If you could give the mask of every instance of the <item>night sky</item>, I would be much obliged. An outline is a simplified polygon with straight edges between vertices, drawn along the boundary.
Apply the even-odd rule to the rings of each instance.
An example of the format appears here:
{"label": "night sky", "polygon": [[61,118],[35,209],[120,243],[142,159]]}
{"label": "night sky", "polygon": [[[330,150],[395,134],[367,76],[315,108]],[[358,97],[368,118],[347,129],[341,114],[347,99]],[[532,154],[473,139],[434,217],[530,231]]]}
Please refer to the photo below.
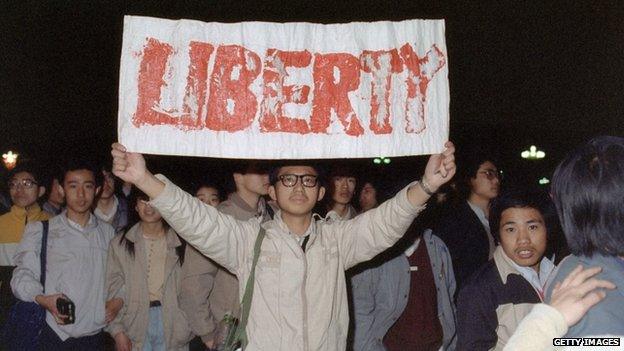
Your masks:
{"label": "night sky", "polygon": [[[600,134],[624,135],[624,2],[616,1],[532,2],[493,2],[397,1],[160,1],[156,2],[76,1],[12,1],[0,0],[0,151],[15,150],[25,157],[52,165],[64,154],[87,155],[101,158],[108,154],[110,144],[116,139],[117,93],[123,17],[127,14],[177,19],[181,18],[224,22],[257,21],[334,23],[356,21],[398,20],[418,18],[445,18],[451,89],[451,137],[463,153],[477,145],[494,149],[512,178],[532,181],[543,175],[547,176],[565,153],[580,143]],[[228,162],[210,159],[152,156],[151,164],[182,179],[210,173],[219,180]],[[531,163],[520,159],[518,154],[533,143],[548,153],[545,160]],[[409,170],[418,178],[419,170],[410,170],[424,161],[420,157],[396,159],[386,170]]]}

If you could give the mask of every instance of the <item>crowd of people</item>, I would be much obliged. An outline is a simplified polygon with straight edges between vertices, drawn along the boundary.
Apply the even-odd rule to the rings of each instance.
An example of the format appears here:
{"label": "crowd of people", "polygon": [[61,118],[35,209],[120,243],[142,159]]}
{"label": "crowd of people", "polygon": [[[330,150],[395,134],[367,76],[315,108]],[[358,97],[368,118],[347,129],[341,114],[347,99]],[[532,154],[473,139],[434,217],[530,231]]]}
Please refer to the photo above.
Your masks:
{"label": "crowd of people", "polygon": [[[59,174],[43,176],[35,163],[19,163],[9,174],[3,213],[0,217],[0,349],[20,350],[11,331],[12,309],[18,301],[35,302],[46,310],[45,324],[37,340],[42,350],[228,350],[234,333],[244,350],[548,350],[556,337],[623,337],[624,333],[624,296],[620,287],[624,281],[624,138],[599,136],[571,152],[555,170],[550,196],[527,189],[505,189],[493,155],[475,153],[455,161],[455,146],[449,142],[442,153],[430,157],[424,170],[416,170],[405,180],[414,180],[394,195],[383,178],[358,173],[338,161],[329,170],[307,161],[276,162],[270,169],[260,162],[243,162],[231,173],[233,187],[226,197],[221,184],[203,183],[190,195],[163,176],[151,174],[141,154],[128,152],[121,144],[112,145],[112,164],[96,165],[86,160],[69,160]],[[553,235],[562,229],[568,245],[553,245]]]}

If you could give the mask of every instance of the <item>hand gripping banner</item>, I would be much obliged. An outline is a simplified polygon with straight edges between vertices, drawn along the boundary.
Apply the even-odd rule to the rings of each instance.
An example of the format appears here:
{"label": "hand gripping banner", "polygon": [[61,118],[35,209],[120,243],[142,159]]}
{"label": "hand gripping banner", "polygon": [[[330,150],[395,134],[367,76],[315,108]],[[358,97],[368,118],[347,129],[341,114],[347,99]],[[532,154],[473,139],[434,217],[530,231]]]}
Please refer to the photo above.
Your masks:
{"label": "hand gripping banner", "polygon": [[393,22],[333,24],[244,22],[231,24],[125,16],[120,75],[118,124],[119,140],[131,151],[155,154],[265,159],[346,158],[419,155],[439,152],[448,138],[449,114],[448,60],[445,42],[443,20],[412,20]]}

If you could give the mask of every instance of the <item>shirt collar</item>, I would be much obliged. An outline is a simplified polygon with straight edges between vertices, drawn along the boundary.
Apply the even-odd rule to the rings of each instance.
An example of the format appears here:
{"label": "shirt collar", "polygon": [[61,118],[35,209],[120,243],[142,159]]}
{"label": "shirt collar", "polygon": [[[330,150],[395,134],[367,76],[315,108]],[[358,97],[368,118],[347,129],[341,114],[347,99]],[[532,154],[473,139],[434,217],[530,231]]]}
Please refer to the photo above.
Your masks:
{"label": "shirt collar", "polygon": [[83,227],[79,224],[73,221],[67,217],[67,211],[65,210],[59,215],[67,221],[68,225],[77,230],[81,232],[87,231],[86,230],[97,226],[97,220],[96,216],[91,213],[89,213],[89,218],[85,227]]}
{"label": "shirt collar", "polygon": [[514,267],[520,274],[524,278],[537,290],[541,292],[543,291],[549,277],[555,266],[547,257],[543,257],[540,263],[539,270],[539,275],[532,267],[523,267],[518,265],[511,260],[510,264],[514,266]]}
{"label": "shirt collar", "polygon": [[[146,240],[142,232],[141,227],[139,222],[127,231],[126,235],[126,239],[134,243],[138,242],[140,240]],[[165,233],[165,238],[167,247],[172,248],[179,247],[182,243],[176,233],[172,228],[168,228]]]}
{"label": "shirt collar", "polygon": [[534,287],[538,290],[543,290],[543,287],[554,268],[554,264],[547,258],[543,257],[540,263],[540,271],[539,278],[536,271],[529,267],[520,267],[510,258],[505,254],[500,244],[496,249],[493,256],[502,281],[506,285],[508,275],[513,274],[518,274],[522,276]]}

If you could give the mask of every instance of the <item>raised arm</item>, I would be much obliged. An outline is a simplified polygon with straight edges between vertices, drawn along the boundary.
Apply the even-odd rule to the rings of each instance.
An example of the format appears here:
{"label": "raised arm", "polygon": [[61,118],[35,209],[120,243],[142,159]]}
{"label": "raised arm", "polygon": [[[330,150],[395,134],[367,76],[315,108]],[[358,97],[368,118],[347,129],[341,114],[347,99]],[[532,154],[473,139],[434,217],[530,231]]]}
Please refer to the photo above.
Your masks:
{"label": "raised arm", "polygon": [[129,152],[126,149],[122,144],[114,143],[112,146],[111,154],[113,157],[113,173],[126,182],[131,183],[151,198],[155,198],[164,190],[165,186],[164,182],[158,179],[146,168],[146,164],[142,154]]}
{"label": "raised arm", "polygon": [[440,154],[431,155],[426,166],[423,176],[419,182],[410,186],[407,193],[408,199],[413,206],[418,207],[424,205],[428,200],[439,188],[450,180],[454,176],[456,171],[455,156],[455,148],[452,142],[448,141],[445,144],[445,150]]}
{"label": "raised arm", "polygon": [[238,221],[232,217],[221,213],[187,193],[169,181],[163,176],[154,176],[146,167],[145,161],[142,154],[127,152],[123,145],[116,143],[112,145],[113,167],[113,173],[125,181],[134,184],[151,198],[150,204],[158,210],[162,216],[180,236],[206,256],[233,272],[237,273],[241,262],[245,259],[249,250],[259,231],[259,221],[250,220],[249,222]]}
{"label": "raised arm", "polygon": [[395,197],[349,221],[340,221],[333,224],[337,229],[337,236],[340,247],[340,251],[347,269],[361,262],[369,260],[392,245],[401,238],[419,212],[424,209],[425,203],[438,188],[450,180],[454,175],[456,170],[454,154],[455,148],[451,142],[447,142],[445,152],[430,157],[421,180],[411,184],[398,193]]}

